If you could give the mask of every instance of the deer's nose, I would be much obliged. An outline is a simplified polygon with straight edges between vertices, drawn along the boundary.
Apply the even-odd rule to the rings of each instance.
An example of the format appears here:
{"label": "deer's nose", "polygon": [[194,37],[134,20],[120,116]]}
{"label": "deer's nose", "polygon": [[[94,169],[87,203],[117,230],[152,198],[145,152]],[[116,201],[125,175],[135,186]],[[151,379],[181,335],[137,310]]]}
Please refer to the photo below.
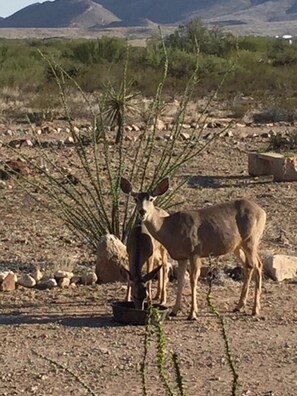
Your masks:
{"label": "deer's nose", "polygon": [[140,215],[143,216],[146,214],[146,210],[144,209],[140,209],[139,212]]}

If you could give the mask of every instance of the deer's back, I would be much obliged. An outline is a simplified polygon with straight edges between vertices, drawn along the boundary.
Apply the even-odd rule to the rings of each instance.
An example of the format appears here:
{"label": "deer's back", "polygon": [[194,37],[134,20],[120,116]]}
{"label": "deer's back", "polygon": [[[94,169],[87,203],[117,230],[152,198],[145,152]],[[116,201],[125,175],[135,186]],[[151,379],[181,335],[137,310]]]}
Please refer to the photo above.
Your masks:
{"label": "deer's back", "polygon": [[164,219],[164,223],[160,230],[159,236],[172,258],[177,259],[185,259],[194,254],[204,257],[211,255],[217,256],[225,254],[234,250],[250,238],[254,238],[259,241],[264,230],[266,217],[265,212],[262,208],[255,203],[246,199],[242,199],[192,211],[183,211],[177,212]]}

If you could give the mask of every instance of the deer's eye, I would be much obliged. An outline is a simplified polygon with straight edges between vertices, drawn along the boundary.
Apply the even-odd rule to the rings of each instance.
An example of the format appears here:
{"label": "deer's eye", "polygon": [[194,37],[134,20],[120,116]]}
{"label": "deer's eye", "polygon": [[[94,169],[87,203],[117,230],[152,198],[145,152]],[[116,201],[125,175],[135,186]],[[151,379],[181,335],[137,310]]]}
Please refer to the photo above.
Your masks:
{"label": "deer's eye", "polygon": [[151,196],[149,199],[150,202],[153,202],[154,200],[153,196],[152,198]]}

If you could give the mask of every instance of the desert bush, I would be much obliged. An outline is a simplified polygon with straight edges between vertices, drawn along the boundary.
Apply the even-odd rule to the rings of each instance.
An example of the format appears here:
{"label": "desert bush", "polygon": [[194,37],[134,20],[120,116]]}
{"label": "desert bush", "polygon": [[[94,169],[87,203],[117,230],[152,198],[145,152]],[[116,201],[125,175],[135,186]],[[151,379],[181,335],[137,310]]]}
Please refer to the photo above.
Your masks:
{"label": "desert bush", "polygon": [[197,45],[202,53],[210,55],[224,56],[236,48],[236,40],[230,33],[226,33],[218,27],[207,29],[199,18],[194,18],[185,25],[180,25],[174,33],[165,38],[165,43],[168,48],[177,49],[194,54],[197,50]]}
{"label": "desert bush", "polygon": [[[296,44],[290,45],[283,40],[265,37],[243,37],[237,38],[216,28],[207,29],[198,18],[183,26],[179,26],[174,33],[164,38],[167,46],[168,66],[167,80],[163,88],[171,96],[181,93],[183,87],[195,68],[196,53],[199,48],[200,75],[201,83],[194,96],[201,97],[214,91],[222,76],[237,56],[238,60],[233,72],[229,76],[229,81],[221,91],[221,96],[228,99],[240,91],[246,95],[251,95],[259,102],[264,101],[267,95],[293,97],[297,81],[295,70],[296,56]],[[44,83],[53,82],[55,78],[48,64],[40,62],[39,49],[49,58],[61,66],[87,92],[101,91],[109,80],[116,85],[120,84],[122,77],[121,65],[125,58],[127,44],[124,39],[105,37],[94,40],[23,40],[0,40],[0,83],[2,87],[19,89],[23,92],[33,92],[42,88]],[[156,36],[148,40],[147,46],[139,48],[129,47],[129,67],[127,78],[134,77],[136,88],[146,95],[153,97],[161,77],[165,59],[161,38]]]}
{"label": "desert bush", "polygon": [[[145,128],[137,142],[125,141],[123,133],[127,111],[134,93],[130,94],[127,73],[128,57],[124,66],[122,84],[118,91],[109,88],[99,99],[96,112],[87,96],[73,77],[57,64],[41,54],[50,67],[55,78],[74,143],[73,152],[79,163],[79,178],[69,175],[60,161],[58,152],[55,160],[50,158],[39,141],[39,137],[35,136],[36,141],[34,161],[24,155],[22,158],[36,171],[34,179],[26,178],[22,180],[23,186],[28,193],[36,188],[50,199],[41,203],[63,220],[66,226],[74,233],[88,242],[95,249],[101,234],[112,233],[124,242],[136,215],[127,199],[123,205],[119,186],[121,175],[125,174],[133,183],[137,180],[140,188],[149,190],[163,178],[167,176],[173,177],[179,169],[191,159],[198,156],[212,141],[198,141],[203,128],[193,129],[189,140],[185,141],[180,139],[181,130],[188,104],[197,84],[198,63],[184,90],[184,94],[175,117],[170,139],[162,144],[156,142],[157,122],[163,108],[163,88],[168,75],[168,60],[165,61],[163,75],[156,92],[155,97],[148,109]],[[71,110],[67,94],[70,83],[74,86],[89,107],[91,123],[88,134],[80,134],[74,129],[72,121],[75,116]],[[116,122],[119,132],[116,145],[111,144],[110,135],[106,121],[108,117]],[[187,180],[183,180],[174,190],[159,202],[166,209],[173,204],[175,193]],[[183,145],[179,155],[175,155],[179,144]],[[160,158],[156,164],[152,160],[154,155]],[[31,194],[35,200],[37,195]]]}
{"label": "desert bush", "polygon": [[290,44],[287,40],[277,40],[272,43],[268,52],[268,55],[271,61],[274,66],[285,66],[296,65],[297,61],[297,44],[295,43]]}
{"label": "desert bush", "polygon": [[70,47],[72,51],[72,60],[82,62],[80,63],[89,65],[93,64],[103,63],[106,61],[110,63],[116,63],[124,60],[126,52],[126,45],[125,40],[119,38],[111,37],[103,37],[96,40],[81,40],[72,42]]}
{"label": "desert bush", "polygon": [[275,105],[268,108],[260,112],[253,115],[253,120],[258,123],[263,123],[278,122],[282,121],[292,123],[296,118],[296,109],[292,107],[285,107],[284,105],[276,103]]}
{"label": "desert bush", "polygon": [[297,130],[295,129],[292,131],[288,131],[284,134],[280,133],[273,135],[269,138],[269,143],[268,150],[272,150],[286,152],[291,151],[291,150],[296,152],[297,148]]}

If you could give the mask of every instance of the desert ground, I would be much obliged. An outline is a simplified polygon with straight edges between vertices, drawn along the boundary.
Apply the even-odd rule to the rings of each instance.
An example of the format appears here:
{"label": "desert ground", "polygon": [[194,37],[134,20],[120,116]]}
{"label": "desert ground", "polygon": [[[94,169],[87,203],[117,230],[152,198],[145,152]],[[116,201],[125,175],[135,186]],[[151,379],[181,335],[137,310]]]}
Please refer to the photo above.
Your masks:
{"label": "desert ground", "polygon": [[[126,285],[119,283],[105,285],[81,286],[71,289],[38,290],[19,287],[15,292],[0,292],[0,314],[1,364],[0,383],[1,395],[77,396],[90,395],[111,396],[142,395],[140,368],[143,359],[145,327],[122,325],[114,322],[110,302],[124,298]],[[249,177],[247,169],[247,152],[269,147],[267,133],[272,129],[279,133],[295,127],[288,124],[263,125],[235,123],[229,135],[218,139],[198,157],[191,160],[179,173],[174,183],[186,176],[191,176],[190,182],[180,190],[179,196],[183,202],[179,207],[188,208],[199,207],[244,196],[253,199],[267,211],[267,224],[260,250],[260,256],[277,253],[297,255],[297,183],[289,182],[276,183],[269,177]],[[212,289],[213,300],[219,312],[224,316],[232,355],[239,378],[238,395],[247,396],[293,396],[297,394],[296,366],[297,362],[297,306],[296,281],[275,282],[265,277],[262,295],[262,309],[259,317],[251,317],[253,284],[246,313],[231,313],[238,299],[242,284],[222,275],[214,283]],[[78,272],[88,268],[94,268],[95,256],[86,243],[73,235],[58,219],[35,202],[10,178],[1,184],[0,195],[0,270],[12,270],[18,273],[31,271],[34,265],[51,274],[55,269],[71,268]],[[176,318],[165,320],[164,327],[167,343],[169,379],[174,383],[173,373],[170,356],[173,351],[179,354],[186,396],[231,395],[232,377],[227,361],[220,323],[207,304],[208,283],[200,280],[198,292],[199,317],[197,322],[187,321],[190,299],[188,286],[183,296],[183,309]],[[148,354],[148,394],[167,395],[158,375],[156,361],[156,346],[152,339]],[[29,126],[2,119],[0,130],[1,138],[6,141],[24,136]],[[220,269],[227,265],[236,266],[235,259],[228,256],[215,261]],[[177,288],[176,281],[169,284],[169,307],[173,306]],[[11,154],[3,145],[0,149],[1,161],[11,158]],[[59,155],[67,160],[72,148],[61,146]],[[49,126],[65,130],[65,121],[53,120]],[[48,147],[48,154],[56,157],[55,149]],[[31,147],[22,147],[18,149],[30,153]],[[78,127],[86,121],[74,120]],[[49,132],[47,139],[58,138]],[[204,134],[214,131],[206,128]],[[182,141],[176,150],[182,149]]]}

